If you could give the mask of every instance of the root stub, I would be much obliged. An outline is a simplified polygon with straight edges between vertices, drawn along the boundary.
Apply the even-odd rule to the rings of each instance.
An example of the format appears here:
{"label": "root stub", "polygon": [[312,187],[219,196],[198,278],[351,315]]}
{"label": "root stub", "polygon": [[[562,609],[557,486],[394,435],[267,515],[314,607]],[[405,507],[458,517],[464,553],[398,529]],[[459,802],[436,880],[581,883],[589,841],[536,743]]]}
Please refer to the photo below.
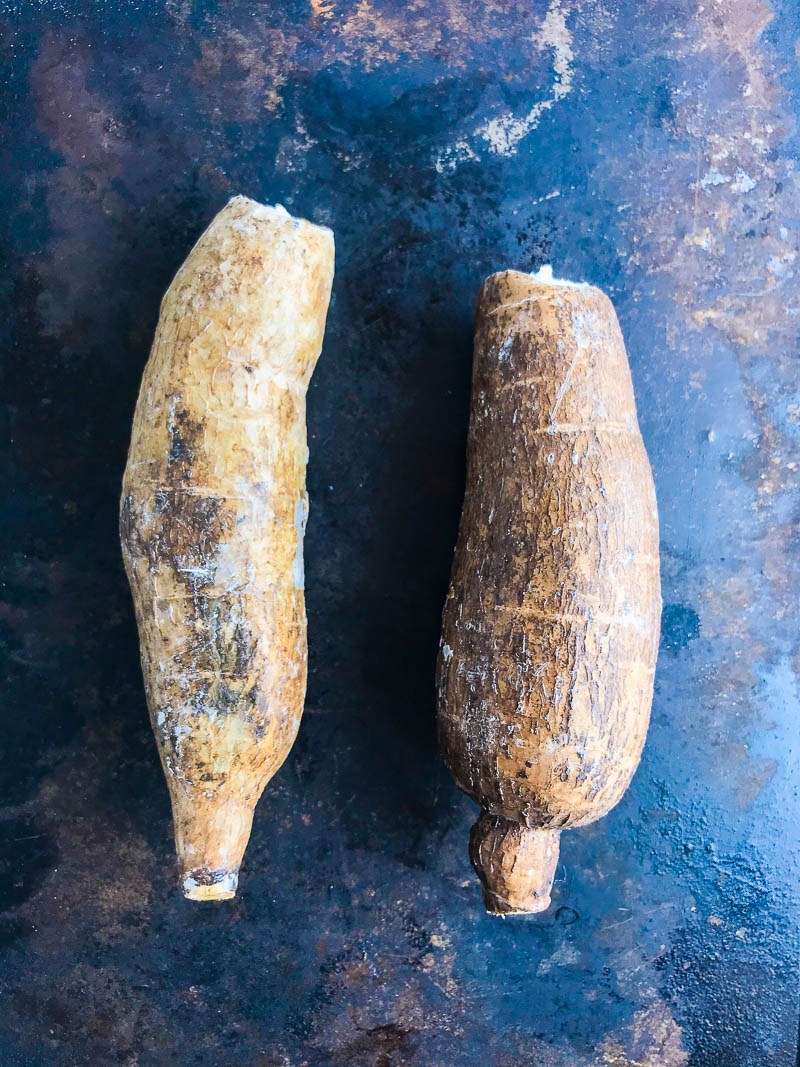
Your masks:
{"label": "root stub", "polygon": [[210,797],[199,797],[174,792],[172,798],[176,845],[183,894],[187,899],[201,901],[230,899],[236,895],[239,870],[251,830],[254,802],[220,794]]}
{"label": "root stub", "polygon": [[528,828],[501,816],[483,812],[472,828],[470,839],[470,858],[483,887],[484,903],[488,913],[502,915],[535,913],[545,910],[550,904],[550,894],[559,855],[559,831]]}

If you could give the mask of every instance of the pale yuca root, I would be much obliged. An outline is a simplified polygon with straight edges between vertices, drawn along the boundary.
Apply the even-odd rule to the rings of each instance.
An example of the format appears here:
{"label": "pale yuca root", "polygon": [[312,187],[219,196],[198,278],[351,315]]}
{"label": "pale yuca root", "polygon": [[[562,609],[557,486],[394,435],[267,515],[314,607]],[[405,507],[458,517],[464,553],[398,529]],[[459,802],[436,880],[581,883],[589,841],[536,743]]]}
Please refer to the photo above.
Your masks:
{"label": "pale yuca root", "polygon": [[233,897],[258,798],[291,749],[303,709],[307,667],[303,540],[307,516],[305,395],[320,351],[333,275],[334,245],[331,231],[243,197],[235,197],[214,218],[176,275],[163,300],[156,334],[137,402],[119,515],[123,555],[134,598],[149,711],[171,797],[182,888],[189,899],[209,900]]}
{"label": "pale yuca root", "polygon": [[638,764],[648,725],[659,633],[660,604],[658,519],[653,481],[637,421],[630,371],[614,309],[606,296],[593,286],[560,281],[547,269],[534,276],[511,270],[490,276],[482,286],[477,305],[466,490],[448,597],[445,605],[437,670],[439,738],[443,756],[458,785],[485,810],[472,830],[470,855],[482,883],[487,909],[496,914],[525,914],[547,908],[558,855],[559,832],[601,818],[620,800]]}

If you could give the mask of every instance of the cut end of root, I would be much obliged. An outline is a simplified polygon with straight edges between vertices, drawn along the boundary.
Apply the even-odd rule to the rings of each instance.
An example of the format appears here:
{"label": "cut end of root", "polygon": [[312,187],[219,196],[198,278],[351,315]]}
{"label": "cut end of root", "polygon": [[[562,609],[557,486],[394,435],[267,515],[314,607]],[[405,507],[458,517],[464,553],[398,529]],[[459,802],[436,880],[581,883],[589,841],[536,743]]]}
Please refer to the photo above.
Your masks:
{"label": "cut end of root", "polygon": [[532,914],[546,910],[550,904],[550,896],[559,854],[559,831],[528,828],[504,817],[484,812],[473,826],[470,837],[470,858],[483,887],[484,904],[488,913],[497,915]]}
{"label": "cut end of root", "polygon": [[206,868],[197,868],[184,874],[182,885],[184,895],[187,899],[199,901],[229,900],[235,896],[238,883],[238,871],[210,871]]}
{"label": "cut end of root", "polygon": [[270,205],[261,203],[241,194],[231,197],[227,204],[219,213],[217,217],[222,216],[227,220],[230,215],[231,224],[245,232],[248,220],[264,220],[272,222],[281,221],[290,222],[295,228],[301,225],[324,231],[332,235],[330,228],[293,215],[281,204]]}

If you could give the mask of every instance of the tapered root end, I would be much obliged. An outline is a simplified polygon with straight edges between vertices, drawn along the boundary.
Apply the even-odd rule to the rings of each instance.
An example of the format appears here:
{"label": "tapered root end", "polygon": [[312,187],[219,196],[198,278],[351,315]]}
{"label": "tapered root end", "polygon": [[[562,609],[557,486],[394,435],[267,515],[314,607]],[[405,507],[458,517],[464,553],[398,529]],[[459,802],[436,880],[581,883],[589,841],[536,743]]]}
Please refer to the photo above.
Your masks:
{"label": "tapered root end", "polygon": [[188,899],[198,901],[209,901],[230,899],[235,896],[238,883],[238,871],[210,871],[206,868],[196,868],[184,874],[182,884],[184,896]]}
{"label": "tapered root end", "polygon": [[470,858],[483,887],[484,904],[488,913],[498,915],[529,914],[544,911],[550,904],[550,896],[559,854],[559,831],[528,828],[503,817],[484,812],[472,828],[470,839]]}
{"label": "tapered root end", "polygon": [[182,890],[187,899],[201,901],[230,899],[236,895],[239,871],[251,830],[254,801],[241,801],[236,797],[215,796],[198,798],[183,794],[172,795],[174,827]]}

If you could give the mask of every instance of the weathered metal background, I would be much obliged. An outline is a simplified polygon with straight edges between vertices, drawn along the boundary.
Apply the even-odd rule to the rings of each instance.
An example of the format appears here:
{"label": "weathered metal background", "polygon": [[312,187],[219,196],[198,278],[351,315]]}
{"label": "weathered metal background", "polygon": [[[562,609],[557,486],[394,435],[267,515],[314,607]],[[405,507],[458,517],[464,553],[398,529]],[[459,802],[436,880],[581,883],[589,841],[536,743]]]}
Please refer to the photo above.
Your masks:
{"label": "weathered metal background", "polygon": [[[799,405],[797,361],[800,184],[795,170],[800,15],[794,0],[414,0],[306,0],[291,2],[4,0],[0,5],[5,116],[2,155],[4,413],[2,523],[3,698],[0,1061],[5,1064],[370,1065],[541,1067],[787,1067],[796,1060],[798,932]],[[661,509],[665,616],[652,724],[642,765],[623,803],[603,822],[565,835],[554,905],[543,917],[504,921],[485,916],[465,848],[474,807],[453,786],[435,753],[432,669],[463,484],[473,296],[487,272],[550,261],[558,273],[601,284],[614,298],[626,337]],[[336,229],[337,277],[325,345],[310,392],[311,498],[307,569],[311,671],[306,716],[294,751],[260,803],[237,901],[209,907],[185,902],[176,891],[167,796],[146,718],[134,626],[116,535],[118,493],[135,396],[163,290],[208,218],[236,191],[285,206]]]}

